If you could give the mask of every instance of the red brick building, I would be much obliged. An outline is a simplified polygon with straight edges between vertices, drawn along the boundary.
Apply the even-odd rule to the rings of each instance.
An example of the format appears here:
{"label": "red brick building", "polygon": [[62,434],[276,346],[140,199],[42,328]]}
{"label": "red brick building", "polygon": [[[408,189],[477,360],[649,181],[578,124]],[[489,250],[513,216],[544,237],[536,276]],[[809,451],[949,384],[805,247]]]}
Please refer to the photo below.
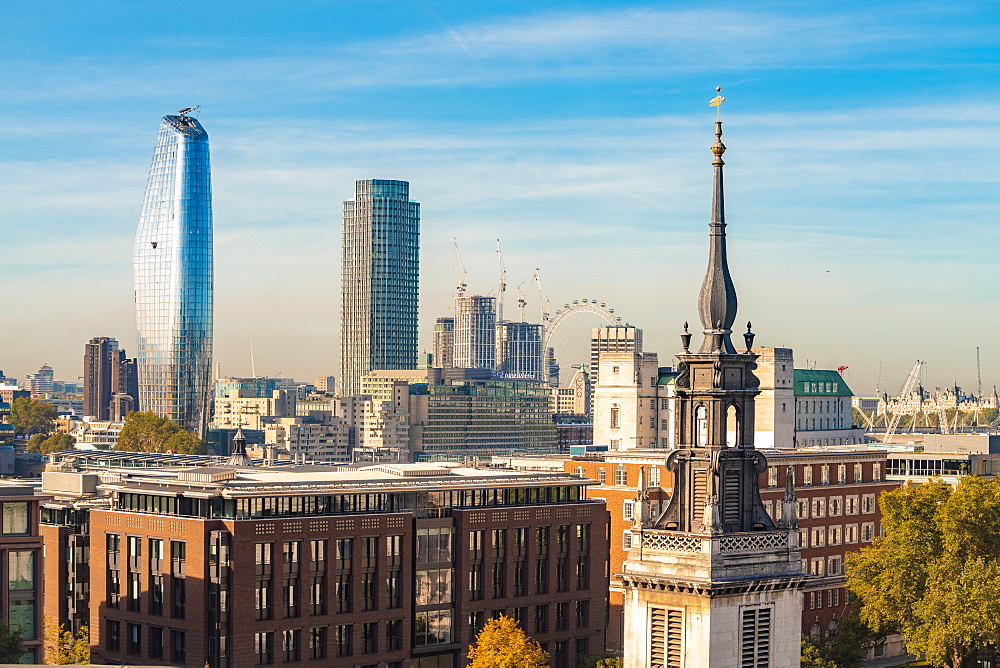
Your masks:
{"label": "red brick building", "polygon": [[0,619],[13,630],[20,631],[25,652],[24,661],[33,663],[41,660],[43,581],[43,543],[39,528],[39,505],[48,498],[36,495],[32,487],[0,484],[0,562],[3,566],[4,585],[0,590]]}
{"label": "red brick building", "polygon": [[505,614],[516,618],[552,655],[551,666],[570,668],[580,656],[604,649],[607,581],[607,514],[603,501],[586,499],[586,481],[562,472],[529,473],[403,463],[342,472],[327,466],[118,470],[118,481],[101,484],[99,492],[110,495],[110,508],[90,508],[90,623],[95,662],[224,667],[280,665],[312,661],[317,665],[374,668],[456,668],[464,665],[468,646],[489,617]]}
{"label": "red brick building", "polygon": [[[768,461],[767,470],[760,475],[761,498],[772,517],[779,515],[788,467],[794,468],[803,571],[816,575],[804,588],[802,626],[803,634],[827,633],[836,619],[848,612],[843,566],[845,554],[869,544],[873,536],[881,533],[881,515],[878,498],[881,493],[899,486],[899,482],[885,480],[886,452],[862,448],[830,448],[789,450],[762,450]],[[605,499],[610,516],[610,573],[620,572],[631,544],[631,525],[640,470],[644,470],[650,493],[652,518],[666,507],[672,485],[672,474],[665,466],[668,450],[632,450],[564,460],[565,471],[599,481],[599,485],[588,490],[591,497]],[[609,648],[620,649],[623,630],[623,590],[613,576],[610,583],[608,640]]]}

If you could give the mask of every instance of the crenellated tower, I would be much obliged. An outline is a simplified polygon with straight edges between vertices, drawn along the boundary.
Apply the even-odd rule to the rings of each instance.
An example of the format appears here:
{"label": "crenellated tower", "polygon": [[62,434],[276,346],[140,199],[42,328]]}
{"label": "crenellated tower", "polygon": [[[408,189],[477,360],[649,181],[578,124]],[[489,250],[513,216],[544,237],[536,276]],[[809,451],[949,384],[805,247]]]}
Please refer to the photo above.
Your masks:
{"label": "crenellated tower", "polygon": [[[708,266],[697,304],[705,338],[696,353],[690,350],[692,336],[685,322],[676,385],[676,447],[666,462],[674,477],[673,496],[659,517],[649,516],[647,495],[640,480],[633,546],[620,577],[625,587],[625,668],[788,668],[799,665],[802,572],[794,512],[794,492],[787,492],[779,524],[766,513],[759,494],[759,476],[766,468],[765,456],[754,448],[754,400],[759,391],[751,327],[748,322],[743,351],[736,350],[731,337],[737,309],[736,291],[728,268],[724,204],[721,112],[715,127],[716,142],[712,146],[714,176]],[[724,99],[720,93],[710,104],[718,107]]]}

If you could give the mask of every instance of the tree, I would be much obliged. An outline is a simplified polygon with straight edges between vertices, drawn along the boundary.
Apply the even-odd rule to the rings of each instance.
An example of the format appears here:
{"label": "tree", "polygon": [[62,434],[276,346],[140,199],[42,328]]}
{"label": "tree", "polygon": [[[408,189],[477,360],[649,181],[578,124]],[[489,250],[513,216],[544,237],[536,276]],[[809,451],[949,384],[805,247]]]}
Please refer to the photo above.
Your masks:
{"label": "tree", "polygon": [[837,668],[861,668],[869,649],[881,641],[884,635],[877,633],[868,627],[860,618],[857,601],[852,599],[853,604],[846,615],[836,620],[836,631],[822,639],[814,645],[810,641],[810,645],[817,649],[819,657],[828,662]]}
{"label": "tree", "polygon": [[130,412],[127,416],[118,441],[117,449],[124,451],[147,452],[165,452],[170,450],[187,454],[203,454],[205,450],[204,442],[191,432],[182,429],[165,418],[161,418],[151,411]]}
{"label": "tree", "polygon": [[21,634],[20,630],[12,629],[4,623],[0,623],[0,663],[19,663],[25,651],[22,645]]}
{"label": "tree", "polygon": [[825,659],[821,654],[820,649],[809,640],[804,637],[801,642],[801,668],[838,668],[837,664],[832,661]]}
{"label": "tree", "polygon": [[75,634],[65,628],[65,625],[58,625],[50,616],[44,616],[43,621],[43,640],[44,662],[51,665],[90,665],[91,656],[89,630],[86,625],[81,626],[80,630]]}
{"label": "tree", "polygon": [[526,635],[514,619],[501,615],[497,618],[489,620],[477,636],[476,641],[470,648],[468,654],[470,661],[469,668],[526,668],[536,666],[548,666],[549,654],[540,648],[539,644]]}
{"label": "tree", "polygon": [[909,651],[924,655],[932,664],[961,668],[981,649],[1000,646],[1000,598],[996,594],[996,583],[1000,581],[1000,481],[968,476],[963,478],[954,491],[939,478],[921,486],[907,485],[881,496],[885,537],[875,537],[872,546],[847,557],[848,586],[861,602],[860,619],[879,633],[897,629],[904,637]]}
{"label": "tree", "polygon": [[9,421],[14,427],[16,432],[30,435],[51,433],[55,428],[55,420],[58,414],[56,407],[52,404],[35,399],[22,397],[14,400],[10,410]]}
{"label": "tree", "polygon": [[623,655],[619,652],[601,652],[601,653],[586,655],[580,659],[578,668],[622,668],[624,664]]}
{"label": "tree", "polygon": [[27,452],[45,455],[55,451],[72,449],[76,442],[74,438],[67,434],[57,433],[47,437],[42,434],[36,434],[29,439],[26,449]]}

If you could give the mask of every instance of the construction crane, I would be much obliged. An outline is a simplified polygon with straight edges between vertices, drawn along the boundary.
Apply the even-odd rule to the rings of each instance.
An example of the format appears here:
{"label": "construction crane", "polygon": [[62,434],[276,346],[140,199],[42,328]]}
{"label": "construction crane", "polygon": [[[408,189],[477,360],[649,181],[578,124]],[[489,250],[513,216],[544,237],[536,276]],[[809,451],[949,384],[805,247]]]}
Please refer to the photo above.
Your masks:
{"label": "construction crane", "polygon": [[200,105],[196,105],[196,106],[188,108],[183,109],[178,111],[178,115],[182,117],[187,115],[195,111],[200,108]]}
{"label": "construction crane", "polygon": [[525,298],[525,294],[523,288],[524,282],[516,287],[516,293],[517,299],[516,301],[519,312],[519,322],[526,322],[525,317],[525,311],[527,303]]}
{"label": "construction crane", "polygon": [[453,237],[454,250],[455,256],[455,271],[457,284],[456,289],[456,298],[464,296],[467,286],[467,270],[462,260],[457,240],[457,238]]}
{"label": "construction crane", "polygon": [[[924,362],[916,360],[900,391],[896,397],[896,403],[909,398],[918,383],[920,370]],[[901,416],[900,412],[894,411],[891,418],[887,418],[887,427],[882,439],[882,443],[889,443],[891,438],[895,434]],[[889,408],[887,405],[887,412]]]}
{"label": "construction crane", "polygon": [[540,268],[536,268],[533,276],[533,280],[537,286],[539,300],[540,318],[539,322],[544,326],[548,323],[550,316],[549,307],[550,303],[544,292],[540,274]]}
{"label": "construction crane", "polygon": [[500,242],[497,238],[497,255],[499,274],[499,283],[497,295],[497,322],[503,321],[503,310],[506,287],[507,273],[503,261]]}

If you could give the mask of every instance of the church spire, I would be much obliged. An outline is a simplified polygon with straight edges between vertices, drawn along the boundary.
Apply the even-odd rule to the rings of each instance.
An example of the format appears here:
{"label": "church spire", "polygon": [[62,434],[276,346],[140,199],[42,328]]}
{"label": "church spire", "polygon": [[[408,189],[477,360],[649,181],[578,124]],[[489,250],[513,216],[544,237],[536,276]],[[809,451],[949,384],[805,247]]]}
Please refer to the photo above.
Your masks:
{"label": "church spire", "polygon": [[730,339],[737,308],[737,297],[728,267],[726,247],[723,176],[723,155],[727,148],[722,142],[721,102],[725,100],[721,95],[721,88],[717,88],[718,95],[709,105],[720,108],[715,132],[716,140],[711,149],[715,157],[713,161],[714,177],[710,231],[710,245],[708,266],[699,297],[699,312],[705,335],[705,339],[699,353],[723,352],[728,353],[737,353]]}

